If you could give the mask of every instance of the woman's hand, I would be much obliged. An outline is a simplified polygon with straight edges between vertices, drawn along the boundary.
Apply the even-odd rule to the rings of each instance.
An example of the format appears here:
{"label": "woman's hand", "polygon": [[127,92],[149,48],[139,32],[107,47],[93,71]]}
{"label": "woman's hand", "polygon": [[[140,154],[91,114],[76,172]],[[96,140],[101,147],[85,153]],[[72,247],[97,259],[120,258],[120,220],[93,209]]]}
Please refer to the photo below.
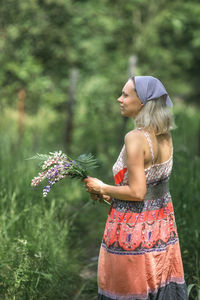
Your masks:
{"label": "woman's hand", "polygon": [[107,202],[112,203],[112,197],[107,195],[102,195],[102,198],[107,201]]}
{"label": "woman's hand", "polygon": [[110,203],[112,203],[112,197],[111,197],[107,195],[98,194],[90,193],[90,196],[92,200],[97,201],[101,201],[101,199],[103,199]]}
{"label": "woman's hand", "polygon": [[105,184],[100,180],[96,178],[90,177],[88,177],[82,180],[85,182],[87,189],[87,191],[93,194],[103,194],[102,191],[102,189]]}
{"label": "woman's hand", "polygon": [[84,179],[81,181],[85,182],[87,190],[90,194],[91,199],[95,201],[101,201],[103,199],[110,203],[112,203],[112,197],[109,196],[104,194],[103,195],[102,188],[105,184],[100,180],[96,178],[88,177]]}

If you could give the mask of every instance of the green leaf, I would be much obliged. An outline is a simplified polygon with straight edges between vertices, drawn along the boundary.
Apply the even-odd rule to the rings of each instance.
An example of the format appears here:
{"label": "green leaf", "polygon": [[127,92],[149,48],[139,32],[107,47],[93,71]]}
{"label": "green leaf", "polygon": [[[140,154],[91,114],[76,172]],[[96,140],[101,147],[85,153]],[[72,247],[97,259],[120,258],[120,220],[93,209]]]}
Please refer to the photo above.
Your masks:
{"label": "green leaf", "polygon": [[44,161],[48,160],[49,156],[50,155],[45,154],[41,154],[37,153],[35,156],[25,159],[28,160],[32,160],[30,159],[38,160],[39,161],[39,165],[42,166],[44,162]]}
{"label": "green leaf", "polygon": [[195,285],[196,284],[190,284],[187,289],[188,293],[188,297],[192,289]]}
{"label": "green leaf", "polygon": [[200,300],[200,286],[198,286],[198,297],[197,295],[198,298],[196,299]]}
{"label": "green leaf", "polygon": [[38,152],[35,156],[25,159],[27,160],[36,159],[41,161],[45,161],[46,160],[49,158],[49,155],[45,154],[39,154]]}
{"label": "green leaf", "polygon": [[88,170],[87,171],[95,168],[98,167],[98,160],[94,158],[94,157],[91,153],[89,154],[81,154],[76,160],[84,170],[84,171]]}

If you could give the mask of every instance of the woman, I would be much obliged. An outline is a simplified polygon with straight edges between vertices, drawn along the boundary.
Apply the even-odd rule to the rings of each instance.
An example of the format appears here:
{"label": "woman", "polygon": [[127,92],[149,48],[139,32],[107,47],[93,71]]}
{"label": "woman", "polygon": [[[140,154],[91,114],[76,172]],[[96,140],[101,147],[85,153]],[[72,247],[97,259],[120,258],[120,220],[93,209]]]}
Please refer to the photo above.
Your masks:
{"label": "woman", "polygon": [[166,90],[162,84],[157,78],[150,76],[136,76],[129,79],[122,90],[122,94],[118,99],[122,116],[134,118],[136,128],[125,134],[124,145],[113,168],[115,186],[105,184],[96,178],[89,177],[84,180],[93,200],[103,197],[112,203],[109,211],[100,251],[98,265],[98,299],[108,299],[133,300],[137,299],[154,300],[183,300],[188,299],[180,248],[171,195],[169,189],[169,183],[173,162],[173,146],[170,131],[175,127],[169,107],[173,106]]}

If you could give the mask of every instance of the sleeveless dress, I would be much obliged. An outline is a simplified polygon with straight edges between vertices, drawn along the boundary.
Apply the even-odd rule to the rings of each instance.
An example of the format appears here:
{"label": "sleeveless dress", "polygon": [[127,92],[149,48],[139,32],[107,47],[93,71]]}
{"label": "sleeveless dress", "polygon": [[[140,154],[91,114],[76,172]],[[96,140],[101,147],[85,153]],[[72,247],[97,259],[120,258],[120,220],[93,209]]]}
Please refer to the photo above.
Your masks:
{"label": "sleeveless dress", "polygon": [[[180,248],[171,195],[169,189],[169,181],[173,163],[173,148],[171,157],[168,161],[158,164],[154,164],[154,156],[152,144],[149,133],[140,128],[136,128],[145,135],[150,147],[152,158],[152,165],[145,170],[147,192],[144,201],[126,201],[113,198],[109,211],[100,249],[98,263],[98,300],[188,300],[187,287],[184,278],[184,273]],[[114,181],[117,186],[124,185],[128,185],[128,174],[125,159],[125,145],[124,145],[113,168]]]}

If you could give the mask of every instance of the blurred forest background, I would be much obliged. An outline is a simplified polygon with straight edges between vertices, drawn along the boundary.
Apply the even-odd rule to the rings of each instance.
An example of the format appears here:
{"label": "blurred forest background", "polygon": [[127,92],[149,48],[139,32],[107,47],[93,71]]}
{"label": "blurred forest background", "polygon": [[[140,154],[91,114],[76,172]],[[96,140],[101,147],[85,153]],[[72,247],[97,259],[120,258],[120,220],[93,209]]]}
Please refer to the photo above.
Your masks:
{"label": "blurred forest background", "polygon": [[83,153],[91,153],[98,158],[100,165],[91,175],[97,177],[107,183],[113,184],[112,167],[122,147],[125,133],[133,128],[133,120],[122,118],[117,100],[125,83],[130,75],[152,75],[158,77],[166,87],[174,104],[173,111],[177,128],[172,132],[174,144],[174,163],[170,184],[182,254],[186,281],[191,299],[200,299],[200,220],[199,216],[200,194],[199,190],[200,170],[200,2],[196,0],[125,0],[80,1],[70,0],[0,0],[0,149],[0,299],[13,300],[35,299],[62,300],[72,299],[77,300],[96,299],[97,290],[96,273],[98,253],[109,207],[105,204],[99,203],[93,204],[81,183],[77,180],[65,180],[54,187],[47,198],[42,198],[42,189],[34,190],[30,187],[31,180],[39,170],[36,162],[25,159],[39,153],[46,153],[50,151],[63,150],[74,158]]}

